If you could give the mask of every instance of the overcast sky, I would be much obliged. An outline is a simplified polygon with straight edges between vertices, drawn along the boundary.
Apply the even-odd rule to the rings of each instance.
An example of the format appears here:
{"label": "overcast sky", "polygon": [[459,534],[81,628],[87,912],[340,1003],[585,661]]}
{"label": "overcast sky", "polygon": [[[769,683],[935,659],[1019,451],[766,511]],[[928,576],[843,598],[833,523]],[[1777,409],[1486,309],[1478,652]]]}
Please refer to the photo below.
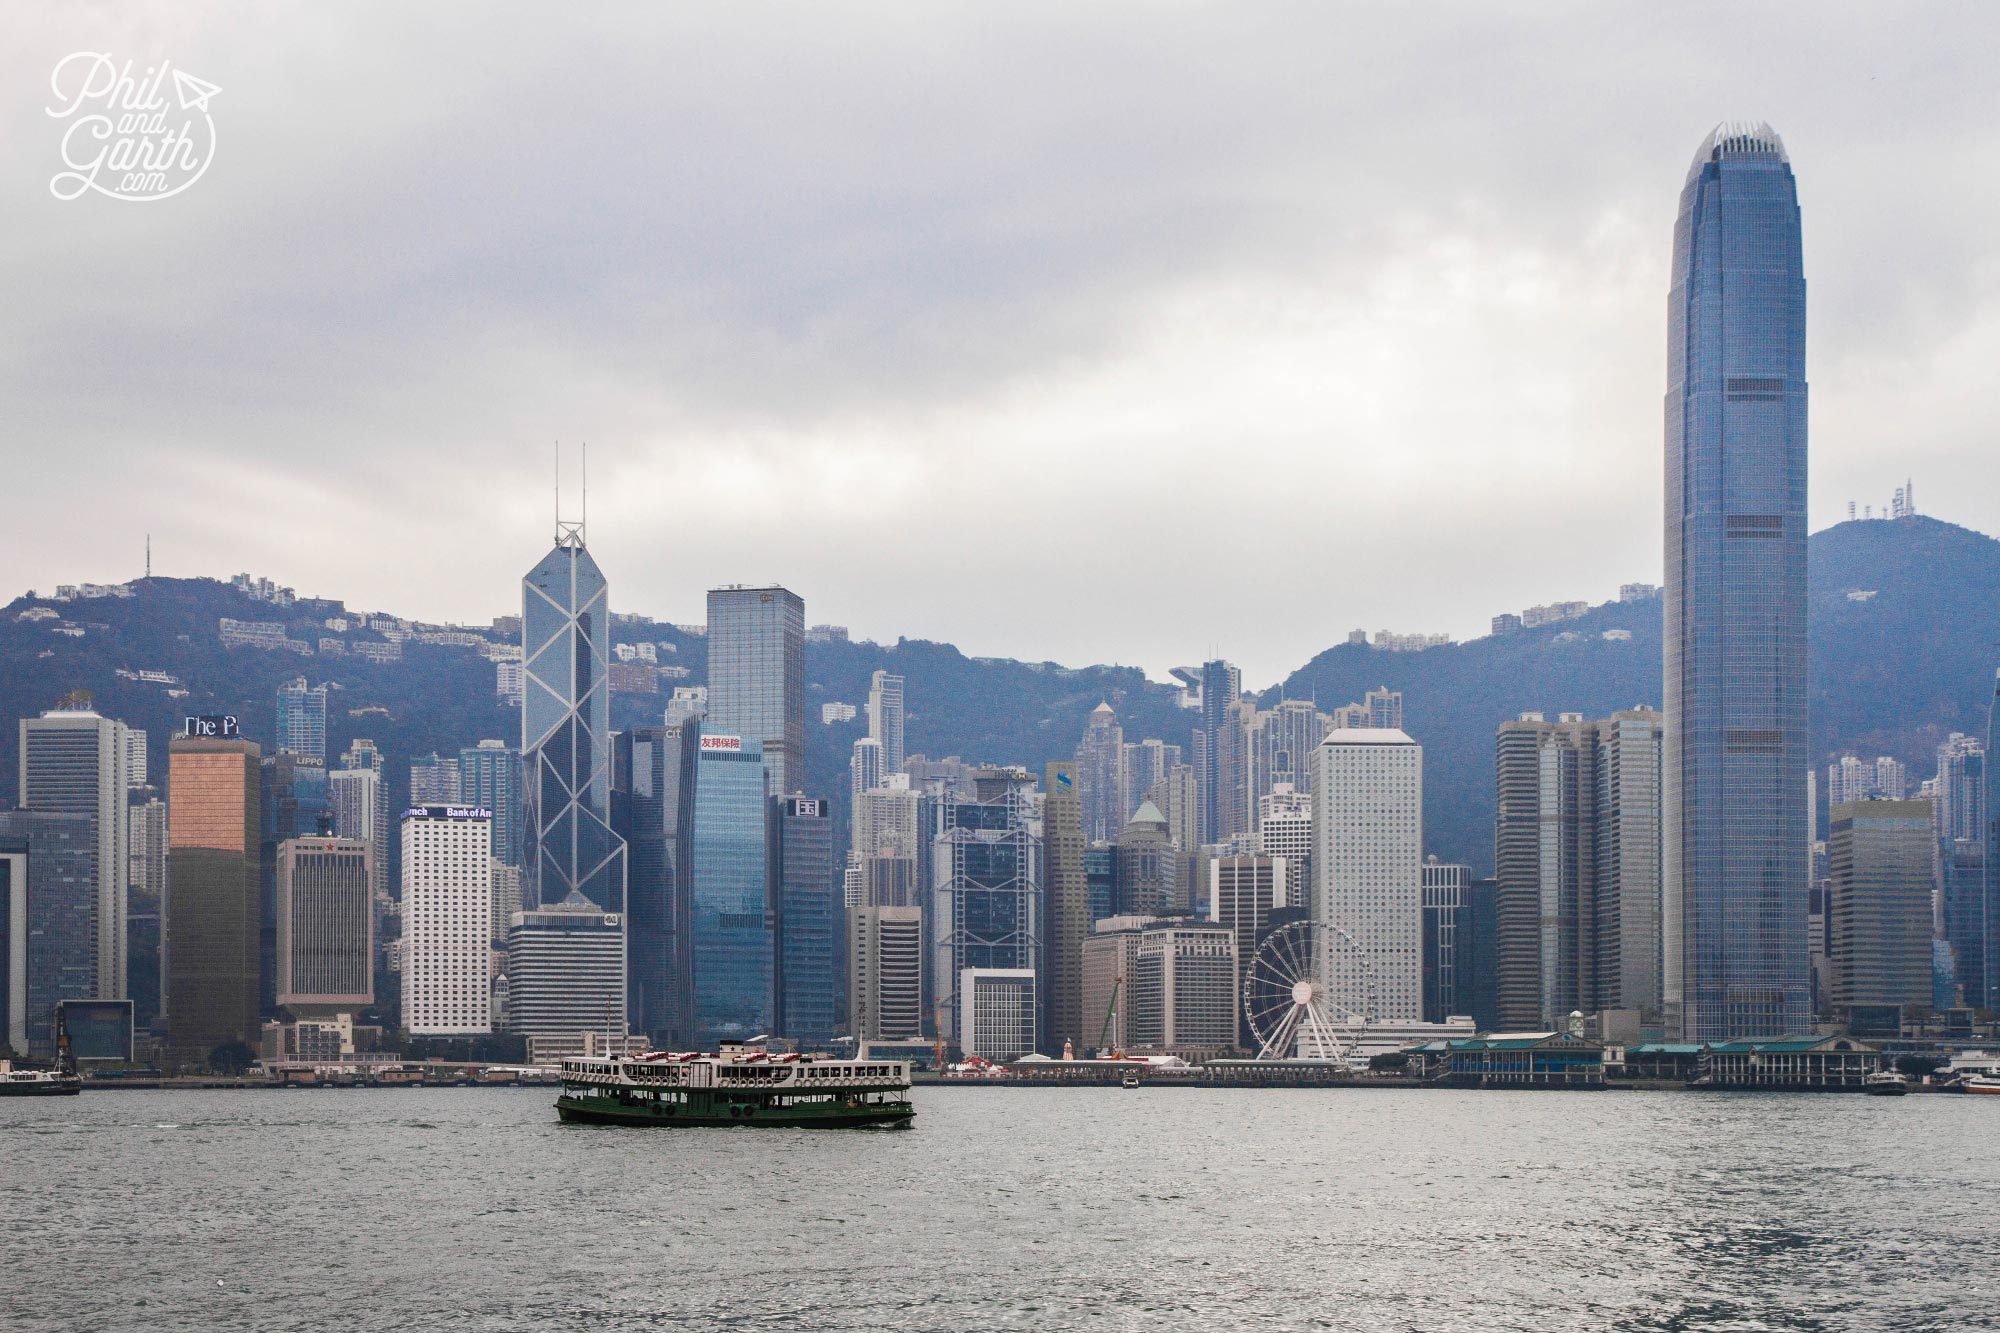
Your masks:
{"label": "overcast sky", "polygon": [[[858,637],[948,639],[972,653],[1165,667],[1221,652],[1263,686],[1356,627],[1479,635],[1494,612],[1658,579],[1667,263],[1678,192],[1697,143],[1719,119],[1769,119],[1791,148],[1805,218],[1815,527],[1914,478],[1921,510],[2000,533],[2000,96],[1993,5],[1862,6],[715,5],[657,6],[12,6],[0,24],[0,429],[6,433],[0,592],[136,576],[147,530],[162,575],[256,573],[361,607],[473,621],[519,609],[518,581],[550,540],[552,441],[590,442],[589,536],[619,609],[697,621],[711,584],[781,580]],[[60,128],[46,113],[55,62],[78,49],[175,65],[214,84],[215,162],[186,193],[151,203],[52,197]]]}

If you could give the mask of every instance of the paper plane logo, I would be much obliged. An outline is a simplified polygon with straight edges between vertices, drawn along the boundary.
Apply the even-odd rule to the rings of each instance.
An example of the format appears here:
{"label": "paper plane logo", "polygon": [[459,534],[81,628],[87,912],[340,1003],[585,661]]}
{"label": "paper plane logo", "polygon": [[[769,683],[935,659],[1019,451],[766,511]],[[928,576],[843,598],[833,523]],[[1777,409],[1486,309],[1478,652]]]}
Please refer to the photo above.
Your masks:
{"label": "paper plane logo", "polygon": [[108,52],[75,52],[57,62],[50,79],[55,102],[45,109],[50,118],[67,122],[59,142],[63,168],[50,179],[50,191],[59,200],[70,201],[92,192],[117,200],[147,202],[178,195],[199,180],[213,160],[217,138],[209,103],[223,90],[164,61],[135,73],[133,61],[117,62]]}

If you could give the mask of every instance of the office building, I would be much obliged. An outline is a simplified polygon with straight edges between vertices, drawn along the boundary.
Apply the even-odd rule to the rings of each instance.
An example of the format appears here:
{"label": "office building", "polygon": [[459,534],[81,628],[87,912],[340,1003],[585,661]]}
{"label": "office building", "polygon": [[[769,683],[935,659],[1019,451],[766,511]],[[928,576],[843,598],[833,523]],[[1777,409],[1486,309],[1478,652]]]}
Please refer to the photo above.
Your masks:
{"label": "office building", "polygon": [[380,913],[390,902],[389,879],[390,832],[388,795],[379,764],[379,756],[358,753],[351,748],[341,766],[328,774],[328,798],[335,836],[365,843],[370,848],[371,896]]}
{"label": "office building", "polygon": [[884,781],[884,750],[881,742],[871,737],[856,739],[851,749],[849,769],[850,855],[853,860],[865,855],[862,813],[863,796]]}
{"label": "office building", "polygon": [[885,772],[898,772],[902,770],[906,755],[904,733],[904,677],[878,669],[873,673],[867,706],[869,730],[868,737],[881,746]]}
{"label": "office building", "polygon": [[507,937],[507,1031],[532,1038],[561,1038],[587,1033],[607,1034],[613,1042],[627,1035],[626,935],[618,914],[605,912],[579,891],[572,891],[564,901],[513,914]]}
{"label": "office building", "polygon": [[[521,895],[521,868],[493,861],[491,865],[491,890],[490,939],[495,950],[504,952],[513,916],[522,910]],[[496,1013],[495,1026],[500,1026]]]}
{"label": "office building", "polygon": [[1334,926],[1352,942],[1352,948],[1333,949],[1321,972],[1338,994],[1372,993],[1375,1017],[1388,1021],[1420,1020],[1422,1009],[1422,748],[1400,730],[1344,728],[1332,730],[1313,754],[1313,880],[1308,905],[1313,919]]}
{"label": "office building", "polygon": [[1197,1059],[1228,1053],[1238,1046],[1240,991],[1235,930],[1219,923],[1128,914],[1099,921],[1085,944],[1083,971],[1086,1008],[1095,1025],[1091,1043],[1104,1055],[1110,1048],[1128,1052],[1170,1054]]}
{"label": "office building", "polygon": [[125,998],[127,994],[129,841],[130,731],[123,723],[86,709],[61,708],[19,721],[19,800],[25,810],[85,815],[90,821],[91,928],[94,940],[93,969],[89,994],[75,998]]}
{"label": "office building", "polygon": [[276,701],[275,750],[309,756],[324,762],[326,758],[326,713],[327,691],[325,686],[309,687],[304,677],[300,676],[279,685]]}
{"label": "office building", "polygon": [[772,798],[769,843],[770,902],[776,909],[776,1031],[808,1048],[828,1044],[835,1035],[835,966],[840,914],[831,818],[824,800],[795,795]]}
{"label": "office building", "polygon": [[554,547],[523,580],[523,654],[527,681],[522,713],[522,854],[524,903],[529,907],[563,902],[574,889],[608,913],[624,913],[627,867],[625,846],[609,826],[611,759],[608,665],[609,660],[608,582],[586,547],[582,524],[559,523]]}
{"label": "office building", "polygon": [[796,594],[778,586],[752,587],[734,585],[708,592],[708,723],[714,732],[735,734],[758,746],[773,794],[787,793],[804,783],[805,705],[803,600]]}
{"label": "office building", "polygon": [[[1274,923],[1274,914],[1289,906],[1295,889],[1294,868],[1285,856],[1223,856],[1209,860],[1208,919],[1231,930],[1241,969],[1249,969],[1257,948]],[[1239,1015],[1238,1046],[1253,1048],[1246,1018]]]}
{"label": "office building", "polygon": [[1216,842],[1221,837],[1217,810],[1218,770],[1217,736],[1241,694],[1241,670],[1225,661],[1218,659],[1204,663],[1201,669],[1201,721],[1194,734],[1194,762],[1200,795],[1198,843]]}
{"label": "office building", "polygon": [[1312,803],[1309,791],[1280,784],[1260,800],[1257,841],[1259,851],[1266,856],[1284,857],[1292,868],[1291,883],[1302,886],[1311,884]]}
{"label": "office building", "polygon": [[254,1048],[259,1038],[259,989],[260,748],[250,741],[198,735],[172,738],[168,758],[168,892],[163,934],[164,1005],[170,1050],[178,1063],[206,1064],[214,1048],[237,1041]]}
{"label": "office building", "polygon": [[1794,176],[1783,143],[1770,127],[1724,125],[1705,139],[1687,175],[1674,234],[1665,429],[1664,992],[1668,1017],[1687,1042],[1802,1033],[1811,1021],[1805,897],[1797,888],[1799,850],[1809,843],[1796,776],[1807,768],[1806,583],[1807,398],[1801,228]]}
{"label": "office building", "polygon": [[1470,866],[1441,863],[1434,857],[1428,858],[1423,868],[1423,1022],[1442,1023],[1449,1016],[1469,1013],[1461,983],[1459,941],[1473,875]]}
{"label": "office building", "polygon": [[1496,895],[1499,1022],[1515,1030],[1561,1026],[1573,1011],[1637,1010],[1635,1021],[1657,1028],[1661,1021],[1661,714],[1641,707],[1593,722],[1571,712],[1552,723],[1533,713],[1501,725],[1496,741]]}
{"label": "office building", "polygon": [[1283,789],[1302,794],[1310,793],[1310,755],[1331,728],[1333,719],[1319,712],[1310,701],[1284,699],[1273,709],[1259,717],[1254,788],[1258,807],[1267,794]]}
{"label": "office building", "polygon": [[1083,737],[1075,753],[1073,768],[1075,785],[1081,803],[1083,837],[1092,842],[1116,839],[1130,811],[1121,807],[1125,790],[1123,730],[1108,703],[1100,702],[1088,717]]}
{"label": "office building", "polygon": [[1086,1027],[1082,1006],[1081,972],[1083,943],[1091,931],[1092,911],[1086,862],[1087,842],[1082,831],[1082,804],[1072,763],[1049,763],[1045,770],[1043,810],[1044,906],[1048,923],[1044,995],[1048,1024],[1048,1046],[1058,1050],[1066,1041],[1078,1048],[1085,1046]]}
{"label": "office building", "polygon": [[859,1041],[912,1042],[923,1037],[922,968],[923,944],[922,910],[915,906],[856,907],[848,912],[848,974],[850,990],[849,1012],[854,1035]]}
{"label": "office building", "polygon": [[1214,756],[1214,822],[1204,842],[1210,844],[1228,844],[1254,834],[1257,792],[1256,777],[1260,715],[1253,701],[1243,698],[1225,710],[1221,722],[1212,735],[1211,752]]}
{"label": "office building", "polygon": [[937,987],[936,1005],[944,1011],[941,1023],[946,1032],[960,1029],[958,981],[966,968],[1040,969],[1042,942],[1041,845],[1032,777],[1022,768],[975,769],[971,799],[947,792],[939,805],[940,831],[932,845],[931,943],[933,954],[930,975]]}
{"label": "office building", "polygon": [[1035,1052],[1036,1030],[1036,973],[1031,969],[967,968],[960,975],[957,991],[963,1000],[957,1039],[962,1057],[976,1056],[995,1062],[1009,1061]]}
{"label": "office building", "polygon": [[332,835],[329,776],[322,759],[286,750],[261,756],[259,788],[259,1014],[272,1014],[276,1006],[280,920],[278,876],[279,848],[289,838]]}
{"label": "office building", "polygon": [[138,793],[150,788],[149,763],[149,745],[146,731],[142,728],[128,726],[125,731],[126,749],[126,775],[129,792]]}
{"label": "office building", "polygon": [[1192,910],[1187,896],[1178,882],[1179,850],[1172,841],[1165,816],[1150,802],[1143,802],[1118,834],[1116,865],[1117,882],[1116,911],[1122,915],[1158,916],[1170,910]]}
{"label": "office building", "polygon": [[482,739],[476,746],[462,748],[457,756],[458,795],[455,803],[485,808],[492,812],[493,858],[507,865],[521,865],[522,855],[521,807],[522,803],[520,754],[500,739]]}
{"label": "office building", "polygon": [[412,1035],[472,1035],[492,1032],[490,972],[492,891],[491,819],[482,809],[453,806],[425,806],[405,810],[400,825],[402,852],[401,893],[402,914],[401,979],[402,1030]]}
{"label": "office building", "polygon": [[1932,813],[1928,802],[1875,800],[1835,805],[1830,812],[1832,1002],[1837,1016],[1856,1006],[1929,1006],[1932,999]]}
{"label": "office building", "polygon": [[1175,763],[1142,796],[1142,800],[1150,800],[1166,817],[1169,835],[1179,849],[1180,859],[1176,874],[1177,884],[1192,886],[1202,883],[1206,876],[1198,871],[1200,859],[1200,793],[1196,770],[1192,765]]}
{"label": "office building", "polygon": [[681,686],[675,687],[665,710],[663,720],[665,725],[674,726],[692,720],[699,721],[705,718],[707,706],[707,690],[705,686]]}
{"label": "office building", "polygon": [[693,745],[700,729],[698,723],[634,727],[615,736],[612,805],[612,826],[627,848],[628,1015],[634,1030],[665,1046],[682,1042],[691,1000],[692,969],[690,908],[680,876],[680,839],[685,797],[692,781]]}
{"label": "office building", "polygon": [[775,1023],[775,920],[768,903],[766,769],[759,741],[715,731],[704,725],[696,745],[689,821],[682,858],[690,899],[692,970],[692,1032],[701,1043],[770,1033]]}
{"label": "office building", "polygon": [[0,810],[0,886],[4,891],[4,911],[0,911],[0,963],[5,967],[4,985],[0,989],[7,1017],[0,1033],[19,1055],[53,1056],[57,1005],[92,999],[98,976],[97,888],[98,827],[90,814]]}
{"label": "office building", "polygon": [[374,916],[369,845],[357,840],[312,836],[287,838],[278,845],[276,859],[277,915],[275,1001],[298,1018],[361,1010],[373,1005]]}
{"label": "office building", "polygon": [[410,805],[455,805],[464,803],[458,759],[445,757],[435,752],[412,758],[410,766]]}

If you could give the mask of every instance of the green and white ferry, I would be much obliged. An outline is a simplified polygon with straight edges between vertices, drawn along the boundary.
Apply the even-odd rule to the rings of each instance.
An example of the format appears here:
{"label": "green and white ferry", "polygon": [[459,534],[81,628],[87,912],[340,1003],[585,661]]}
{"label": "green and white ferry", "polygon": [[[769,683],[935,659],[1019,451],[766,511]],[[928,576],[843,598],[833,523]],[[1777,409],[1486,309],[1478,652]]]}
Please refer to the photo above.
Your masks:
{"label": "green and white ferry", "polygon": [[752,1126],[805,1128],[908,1127],[913,1117],[908,1062],[867,1058],[849,1060],[769,1051],[761,1045],[724,1043],[720,1052],[649,1052],[639,1055],[566,1059],[561,1066],[562,1091],[554,1105],[565,1122],[670,1127]]}

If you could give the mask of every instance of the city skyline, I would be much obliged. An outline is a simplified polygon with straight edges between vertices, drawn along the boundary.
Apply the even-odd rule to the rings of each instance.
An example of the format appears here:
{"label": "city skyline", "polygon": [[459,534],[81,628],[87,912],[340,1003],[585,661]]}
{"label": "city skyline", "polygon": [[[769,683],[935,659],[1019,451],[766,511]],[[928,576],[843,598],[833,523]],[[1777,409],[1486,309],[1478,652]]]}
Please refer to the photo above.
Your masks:
{"label": "city skyline", "polygon": [[[326,271],[297,254],[374,252],[386,219],[369,176],[400,179],[383,122],[357,126],[354,163],[324,164],[260,72],[235,34],[167,29],[148,37],[228,89],[216,115],[230,148],[195,192],[116,219],[46,198],[22,210],[15,306],[0,329],[21,352],[0,385],[23,431],[67,442],[21,461],[31,491],[81,459],[101,480],[102,535],[79,551],[37,511],[22,534],[22,581],[125,578],[142,567],[145,533],[163,574],[249,564],[300,587],[384,605],[403,594],[402,533],[421,530],[466,558],[402,597],[415,617],[483,621],[508,603],[478,569],[512,562],[544,511],[551,439],[597,445],[600,559],[621,572],[624,604],[691,621],[704,589],[738,579],[782,582],[861,635],[950,639],[969,651],[1167,667],[1189,659],[1158,600],[1204,607],[1184,638],[1221,647],[1261,682],[1355,626],[1471,635],[1494,609],[1555,596],[1609,597],[1619,579],[1657,580],[1658,554],[1637,524],[1659,493],[1649,406],[1666,383],[1656,304],[1669,282],[1656,224],[1690,139],[1724,116],[1768,117],[1812,162],[1815,386],[1822,410],[1811,518],[1817,528],[1914,476],[1959,522],[2000,529],[2000,503],[1979,480],[1992,288],[1976,261],[1994,211],[1975,185],[1995,156],[1975,49],[1894,20],[1820,11],[1810,33],[1767,13],[1731,13],[1732,49],[1689,64],[1670,55],[1696,38],[1619,18],[1396,22],[1394,47],[1502,118],[1413,103],[1414,85],[1359,70],[1309,81],[1327,104],[1301,109],[1270,71],[1204,63],[1206,15],[1115,35],[1086,19],[1055,49],[1090,60],[1115,41],[1145,76],[1204,92],[1169,108],[1117,80],[1094,117],[1061,85],[1016,142],[1000,143],[977,94],[1042,53],[1010,22],[976,34],[945,16],[915,23],[909,38],[929,62],[964,78],[893,158],[861,150],[817,167],[767,140],[793,105],[770,77],[827,92],[791,45],[743,42],[668,18],[618,49],[592,24],[500,66],[533,83],[606,67],[616,88],[665,50],[699,45],[705,59],[665,108],[615,103],[613,153],[655,144],[686,191],[619,184],[592,211],[629,218],[549,284],[523,266],[557,224],[532,198],[588,198],[615,172],[513,151],[496,187],[523,215],[432,303],[405,302],[391,274],[341,298],[343,316],[271,333],[272,313],[221,266],[326,301]],[[1007,592],[975,613],[949,595],[950,561],[877,577],[881,508],[1009,516],[1030,575],[1139,548],[1154,525],[1242,521],[1314,536],[1261,548],[1323,590],[1297,617],[1291,580],[1231,590],[1226,568],[1169,550],[1156,585],[1138,584],[1130,637]],[[133,353],[120,393],[98,394],[113,290],[181,311],[189,336]],[[343,460],[281,524],[214,526],[158,470],[171,455],[238,515],[282,495],[313,448]],[[44,89],[50,62],[82,41],[129,47],[139,35],[114,16],[61,24],[33,16],[6,64],[18,89]],[[719,162],[676,128],[716,80],[743,79],[772,105]],[[788,170],[810,182],[820,272],[788,259],[724,295],[714,277],[757,270],[803,221],[770,219],[768,193]],[[277,153],[353,191],[335,216],[306,218],[266,164]],[[254,405],[218,390],[216,365],[254,347],[264,388]],[[1289,484],[1234,501],[1208,487],[1218,457]],[[54,247],[84,217],[115,249],[81,274]],[[484,180],[496,175],[482,104],[450,109]],[[1129,147],[1137,190],[1122,207],[1084,165]],[[701,496],[761,495],[758,507],[698,504],[662,526],[648,506],[691,485]],[[442,21],[409,14],[385,37],[415,60],[443,39]],[[1396,542],[1415,521],[1451,527],[1484,561]],[[1299,19],[1299,55],[1376,41],[1365,16],[1350,39]],[[1061,495],[1121,494],[1082,524],[1068,504],[1024,504],[1055,478]],[[0,146],[0,168],[29,176],[48,146],[27,132]],[[216,210],[283,219],[267,239],[239,234]],[[551,288],[628,294],[586,315]],[[606,378],[584,404],[570,390],[575,357]],[[420,283],[452,261],[423,246],[403,278]],[[1562,504],[1566,486],[1616,498],[1583,514]],[[461,336],[462,310],[520,341]],[[969,179],[959,149],[970,142],[999,156]],[[864,128],[836,111],[824,132],[844,144]],[[1600,554],[1587,577],[1571,569],[1577,540]],[[1920,187],[1933,205],[1914,215],[1898,202]],[[1921,431],[1905,427],[1909,401],[1928,404]],[[342,393],[324,393],[326,365],[343,366]],[[1585,82],[1537,79],[1553,60]],[[182,274],[215,296],[183,300]]]}

